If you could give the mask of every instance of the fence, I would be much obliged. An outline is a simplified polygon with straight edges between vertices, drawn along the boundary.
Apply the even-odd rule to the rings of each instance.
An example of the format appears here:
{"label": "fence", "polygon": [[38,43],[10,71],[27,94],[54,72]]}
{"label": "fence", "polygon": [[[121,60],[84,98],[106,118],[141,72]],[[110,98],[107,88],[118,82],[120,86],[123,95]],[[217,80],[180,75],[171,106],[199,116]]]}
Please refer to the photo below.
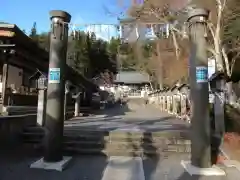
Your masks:
{"label": "fence", "polygon": [[176,116],[181,119],[186,120],[184,121],[190,122],[190,106],[189,93],[190,89],[188,85],[186,84],[182,84],[182,85],[172,87],[174,88],[163,90],[159,90],[149,94],[149,103],[152,104],[156,104],[159,108],[161,111],[165,111]]}

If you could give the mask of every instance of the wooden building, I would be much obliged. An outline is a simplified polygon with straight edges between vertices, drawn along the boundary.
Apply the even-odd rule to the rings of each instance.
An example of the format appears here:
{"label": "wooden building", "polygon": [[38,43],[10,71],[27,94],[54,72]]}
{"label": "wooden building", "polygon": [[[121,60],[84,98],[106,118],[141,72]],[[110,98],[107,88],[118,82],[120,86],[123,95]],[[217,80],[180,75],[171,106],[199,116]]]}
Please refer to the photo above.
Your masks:
{"label": "wooden building", "polygon": [[[29,81],[29,77],[33,74],[38,70],[47,74],[48,73],[49,57],[49,53],[45,50],[41,48],[17,26],[14,24],[4,23],[0,23],[0,77],[1,84],[0,91],[1,93],[2,107],[12,105],[24,106],[28,106],[37,105],[37,94],[32,92],[36,87],[36,82]],[[77,72],[70,67],[66,65],[66,80],[69,80],[76,86],[82,87],[84,89],[91,89],[91,93],[95,91],[99,88],[97,86]],[[16,105],[16,100],[18,102]]]}

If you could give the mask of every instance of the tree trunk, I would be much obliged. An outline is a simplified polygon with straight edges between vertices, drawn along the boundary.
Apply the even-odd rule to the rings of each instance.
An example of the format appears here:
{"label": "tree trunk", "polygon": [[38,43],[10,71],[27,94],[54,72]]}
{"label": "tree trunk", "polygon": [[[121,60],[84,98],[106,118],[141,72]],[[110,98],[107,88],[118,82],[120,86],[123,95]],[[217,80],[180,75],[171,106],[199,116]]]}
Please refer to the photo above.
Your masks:
{"label": "tree trunk", "polygon": [[159,69],[158,73],[159,71],[158,75],[159,83],[159,88],[162,89],[163,89],[163,64],[161,59],[161,55],[160,50],[161,52],[160,46],[160,42],[159,39],[156,43],[157,60],[159,64]]}

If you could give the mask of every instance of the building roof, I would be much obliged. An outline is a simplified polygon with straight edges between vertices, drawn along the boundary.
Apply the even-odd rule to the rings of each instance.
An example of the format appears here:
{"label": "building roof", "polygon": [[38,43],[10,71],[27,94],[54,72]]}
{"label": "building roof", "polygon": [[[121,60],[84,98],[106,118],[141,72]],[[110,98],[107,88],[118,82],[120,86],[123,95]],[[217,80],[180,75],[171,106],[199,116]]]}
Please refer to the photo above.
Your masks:
{"label": "building roof", "polygon": [[185,84],[181,84],[178,88],[179,91],[183,89],[185,86],[188,90],[190,87],[189,85],[184,83]]}
{"label": "building roof", "polygon": [[120,71],[116,76],[116,80],[115,78],[114,82],[117,83],[134,84],[149,83],[150,80],[149,75],[135,71]]}

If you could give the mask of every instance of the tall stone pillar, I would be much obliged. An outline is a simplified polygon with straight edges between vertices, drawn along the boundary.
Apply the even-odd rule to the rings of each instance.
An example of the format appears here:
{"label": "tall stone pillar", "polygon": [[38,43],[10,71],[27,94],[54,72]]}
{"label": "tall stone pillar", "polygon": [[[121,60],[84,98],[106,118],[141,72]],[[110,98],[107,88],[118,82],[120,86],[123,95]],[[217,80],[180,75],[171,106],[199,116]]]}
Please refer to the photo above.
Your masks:
{"label": "tall stone pillar", "polygon": [[64,112],[65,80],[66,55],[67,51],[68,29],[68,24],[70,21],[71,17],[69,13],[62,11],[54,10],[50,12],[51,20],[52,24],[51,25],[50,46],[49,63],[48,85],[47,94],[47,104],[46,117],[45,128],[46,132],[45,137],[45,151],[44,160],[48,162],[52,162],[61,161],[63,157],[62,156],[62,147],[64,119]]}
{"label": "tall stone pillar", "polygon": [[188,172],[192,175],[199,175],[203,176],[214,175],[225,175],[225,172],[220,169],[212,167],[211,160],[211,137],[210,128],[209,105],[209,96],[208,73],[208,64],[206,34],[207,27],[206,24],[209,14],[208,10],[202,9],[194,9],[189,12],[189,16],[188,20],[189,24],[190,37],[191,53],[189,61],[190,67],[189,71],[190,75],[190,87],[191,109],[192,112],[191,117],[191,162],[182,162],[183,165]]}
{"label": "tall stone pillar", "polygon": [[67,12],[56,10],[50,11],[51,20],[52,24],[51,25],[50,48],[49,59],[49,63],[48,82],[47,95],[46,116],[44,125],[45,133],[44,144],[45,146],[44,157],[30,165],[30,168],[37,168],[42,169],[62,171],[70,161],[71,157],[63,157],[62,150],[63,139],[64,119],[64,106],[65,86],[65,82],[66,78],[65,74],[67,46],[68,34],[68,23],[70,22],[71,16]]}

